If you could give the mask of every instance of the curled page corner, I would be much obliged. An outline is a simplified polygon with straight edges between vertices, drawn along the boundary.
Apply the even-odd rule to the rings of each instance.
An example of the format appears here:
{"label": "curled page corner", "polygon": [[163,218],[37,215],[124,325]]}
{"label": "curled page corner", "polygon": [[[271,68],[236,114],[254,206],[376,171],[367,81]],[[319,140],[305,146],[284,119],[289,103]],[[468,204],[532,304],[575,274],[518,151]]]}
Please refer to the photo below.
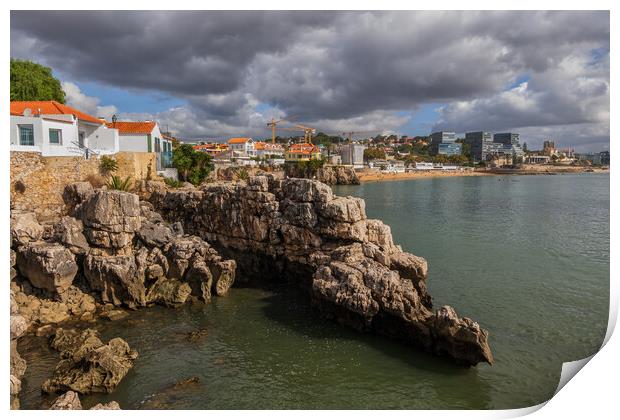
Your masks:
{"label": "curled page corner", "polygon": [[593,355],[579,360],[568,362],[563,363],[562,367],[561,376],[557,387],[554,393],[554,397],[584,366],[595,356]]}

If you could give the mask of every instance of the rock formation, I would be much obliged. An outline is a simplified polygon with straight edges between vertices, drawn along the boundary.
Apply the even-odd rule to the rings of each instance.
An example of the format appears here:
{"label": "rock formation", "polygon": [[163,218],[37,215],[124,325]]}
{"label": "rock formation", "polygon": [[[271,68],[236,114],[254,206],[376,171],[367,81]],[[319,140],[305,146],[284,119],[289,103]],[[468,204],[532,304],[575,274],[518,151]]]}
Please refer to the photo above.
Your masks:
{"label": "rock formation", "polygon": [[139,356],[122,338],[115,338],[104,344],[100,339],[96,331],[89,329],[79,332],[75,330],[66,330],[59,327],[50,345],[60,352],[61,359],[55,368],[52,378],[44,382],[42,388],[46,393],[65,392],[70,390],[84,394],[95,392],[112,392],[133,365],[133,361]]}
{"label": "rock formation", "polygon": [[169,220],[182,222],[185,232],[196,235],[218,246],[219,250],[233,256],[246,278],[255,275],[263,281],[267,277],[285,274],[310,290],[313,302],[325,315],[362,331],[372,331],[414,343],[421,348],[436,354],[446,356],[467,365],[493,361],[485,330],[469,318],[459,318],[451,307],[445,307],[433,312],[431,298],[426,289],[427,264],[424,259],[406,252],[393,243],[390,228],[378,220],[366,219],[364,200],[352,197],[335,197],[328,186],[315,180],[299,179],[278,179],[270,175],[251,177],[245,182],[220,182],[204,185],[201,189],[173,190],[151,183],[147,188],[146,198]]}
{"label": "rock formation", "polygon": [[357,185],[361,183],[355,171],[352,167],[342,166],[325,166],[316,170],[313,170],[309,168],[301,168],[295,165],[287,165],[285,169],[285,176],[292,178],[299,178],[314,179],[320,182],[330,185]]}
{"label": "rock formation", "polygon": [[[78,393],[71,391],[67,391],[66,393],[58,397],[54,402],[50,408],[50,410],[83,410],[82,405]],[[105,404],[99,403],[94,406],[89,409],[91,410],[119,410],[121,409],[119,405],[116,401],[111,401]]]}

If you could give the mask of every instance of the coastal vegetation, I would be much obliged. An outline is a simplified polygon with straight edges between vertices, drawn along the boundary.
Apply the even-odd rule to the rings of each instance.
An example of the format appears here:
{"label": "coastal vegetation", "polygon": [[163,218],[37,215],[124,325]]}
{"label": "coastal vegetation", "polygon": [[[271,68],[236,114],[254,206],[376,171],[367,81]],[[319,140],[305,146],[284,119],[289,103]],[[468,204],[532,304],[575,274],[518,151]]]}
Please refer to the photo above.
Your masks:
{"label": "coastal vegetation", "polygon": [[106,184],[107,188],[111,190],[126,191],[130,191],[132,187],[131,177],[127,176],[124,180],[121,176],[113,175]]}
{"label": "coastal vegetation", "polygon": [[118,169],[118,164],[116,160],[106,155],[105,155],[101,157],[100,164],[100,171],[101,171],[103,175],[108,175],[114,172]]}
{"label": "coastal vegetation", "polygon": [[61,103],[65,103],[65,93],[62,88],[60,81],[52,75],[52,69],[27,60],[10,59],[10,101],[44,101],[53,100]]}
{"label": "coastal vegetation", "polygon": [[178,170],[181,180],[189,182],[195,185],[200,185],[208,176],[213,169],[212,158],[207,154],[196,151],[190,144],[182,144],[173,150],[172,159],[172,164]]}

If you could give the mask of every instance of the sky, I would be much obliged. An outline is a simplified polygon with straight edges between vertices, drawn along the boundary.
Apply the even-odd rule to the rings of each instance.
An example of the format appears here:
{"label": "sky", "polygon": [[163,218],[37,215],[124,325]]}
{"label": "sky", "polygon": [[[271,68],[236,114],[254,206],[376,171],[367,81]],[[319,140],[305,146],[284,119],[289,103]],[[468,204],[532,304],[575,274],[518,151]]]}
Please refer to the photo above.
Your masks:
{"label": "sky", "polygon": [[360,136],[375,134],[424,135],[440,130],[464,133],[469,131],[518,132],[531,150],[540,147],[545,139],[553,139],[559,147],[573,147],[578,151],[600,151],[609,149],[610,105],[610,12],[568,11],[425,12],[413,11],[316,11],[194,11],[186,12],[42,11],[11,11],[11,57],[36,61],[52,68],[67,94],[67,103],[93,115],[122,120],[151,119],[183,139],[226,139],[233,136],[268,137],[267,122],[272,118],[285,118],[330,134],[358,131]]}

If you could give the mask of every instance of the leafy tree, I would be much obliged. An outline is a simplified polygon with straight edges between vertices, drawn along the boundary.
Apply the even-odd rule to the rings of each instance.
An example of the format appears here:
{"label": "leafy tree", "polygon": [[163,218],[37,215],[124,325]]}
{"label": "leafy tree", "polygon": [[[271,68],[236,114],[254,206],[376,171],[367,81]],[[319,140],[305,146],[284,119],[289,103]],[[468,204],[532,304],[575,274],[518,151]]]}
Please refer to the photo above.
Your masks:
{"label": "leafy tree", "polygon": [[207,177],[213,168],[211,158],[208,154],[194,150],[192,146],[187,144],[182,144],[173,151],[172,160],[173,166],[177,168],[181,179],[190,182],[195,185],[201,184]]}
{"label": "leafy tree", "polygon": [[364,150],[364,159],[365,161],[377,159],[385,159],[386,157],[385,152],[383,148],[372,147]]}
{"label": "leafy tree", "polygon": [[10,59],[10,101],[43,101],[54,100],[65,104],[65,93],[62,89],[60,81],[53,76],[51,68],[26,60],[22,60]]}

